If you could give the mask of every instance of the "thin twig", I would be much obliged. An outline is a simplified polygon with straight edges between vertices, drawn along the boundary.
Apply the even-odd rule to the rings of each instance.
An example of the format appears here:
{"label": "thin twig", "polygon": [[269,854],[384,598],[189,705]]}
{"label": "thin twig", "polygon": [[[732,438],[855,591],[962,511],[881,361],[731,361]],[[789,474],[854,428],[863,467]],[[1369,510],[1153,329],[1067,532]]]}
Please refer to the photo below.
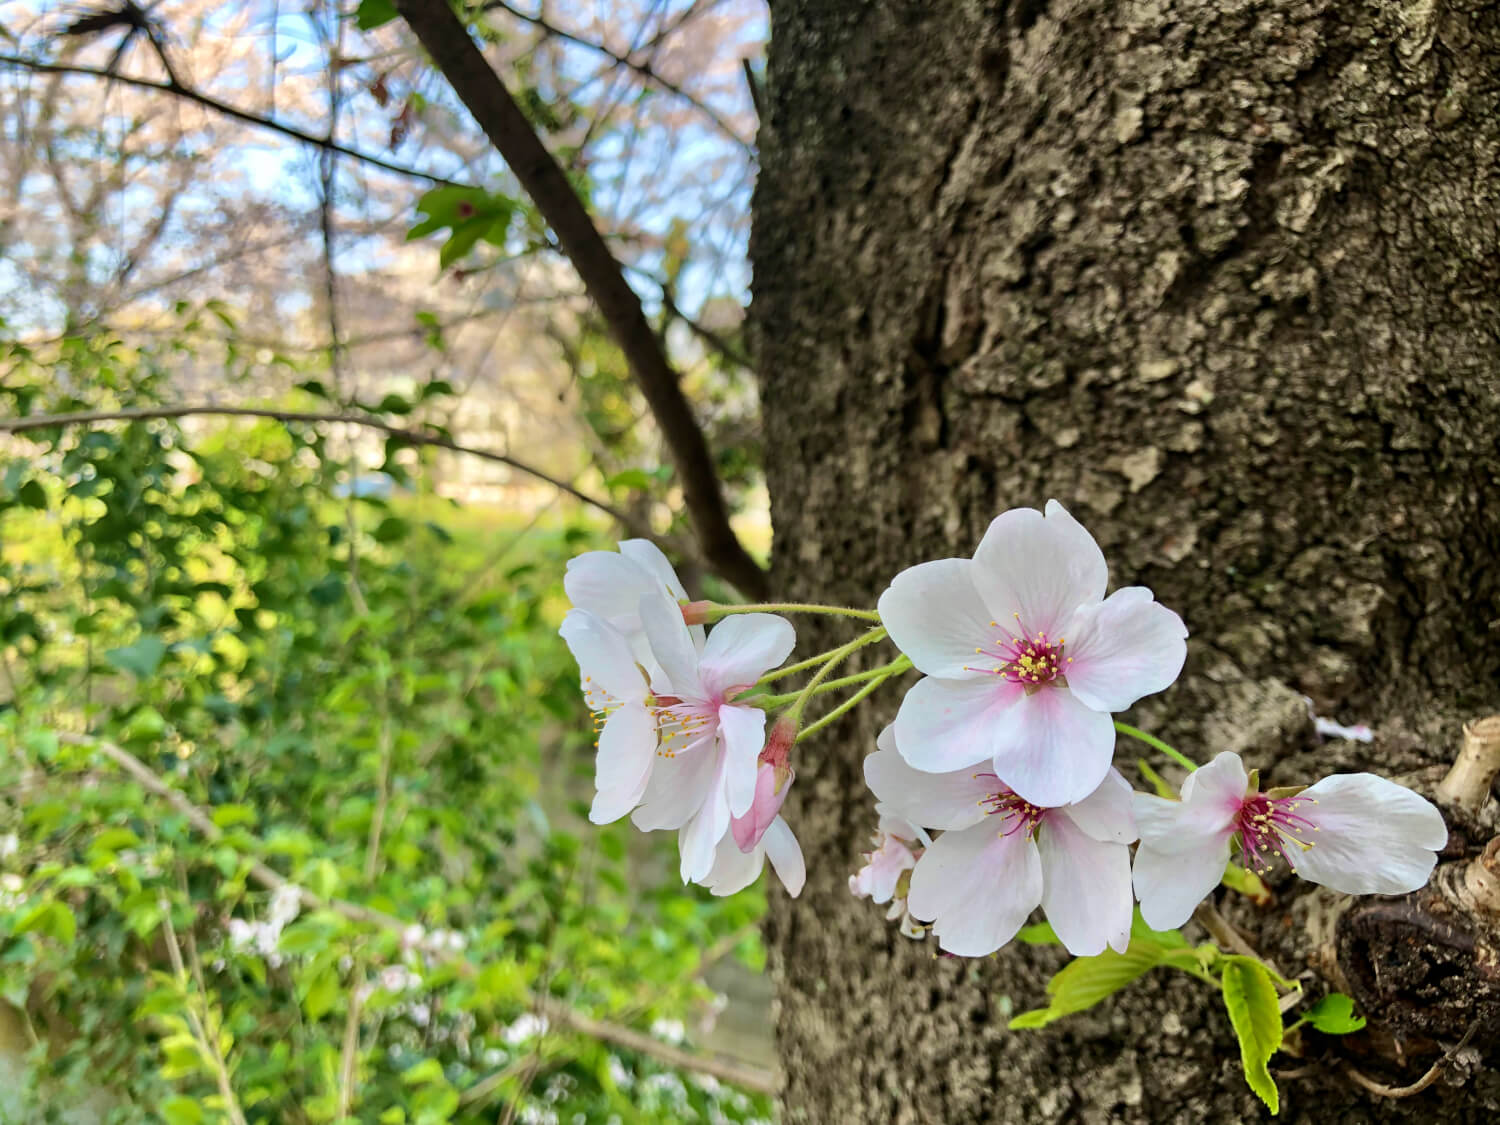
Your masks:
{"label": "thin twig", "polygon": [[1346,1063],[1344,1069],[1349,1078],[1366,1090],[1379,1096],[1392,1099],[1400,1099],[1416,1095],[1431,1086],[1454,1056],[1467,1045],[1478,1029],[1480,1021],[1474,1021],[1461,1040],[1436,1060],[1424,1075],[1412,1084],[1400,1087],[1391,1087],[1369,1078],[1356,1069],[1352,1063]]}
{"label": "thin twig", "polygon": [[74,412],[51,415],[33,415],[12,419],[0,419],[0,433],[20,433],[52,427],[66,427],[112,421],[134,421],[205,416],[255,417],[295,423],[357,425],[376,430],[418,446],[431,446],[509,466],[539,480],[614,518],[635,536],[651,539],[682,557],[714,569],[676,540],[658,535],[631,515],[537,468],[508,455],[463,445],[440,433],[397,426],[370,415],[347,411],[335,412],[294,411],[263,407],[225,406],[201,404]]}
{"label": "thin twig", "polygon": [[[527,1001],[534,1012],[575,1033],[652,1057],[663,1064],[710,1075],[749,1091],[770,1094],[780,1090],[780,1075],[747,1063],[675,1047],[636,1030],[589,1017],[547,997],[533,996]],[[176,809],[198,832],[211,842],[221,841],[225,834],[209,815],[125,749],[105,740],[66,732],[57,732],[58,740],[69,745],[91,747],[116,763],[147,790]],[[402,935],[410,925],[400,918],[369,907],[337,899],[327,900],[293,883],[258,860],[250,860],[248,876],[269,891],[292,886],[297,892],[303,910],[330,910],[350,920]],[[465,972],[468,964],[445,950],[434,950],[432,955],[454,963]]]}
{"label": "thin twig", "polygon": [[225,103],[192,88],[177,84],[112,73],[106,70],[78,65],[50,63],[9,54],[0,54],[0,64],[46,74],[85,76],[116,81],[128,86],[167,94],[192,102],[221,115],[285,136],[301,143],[332,151],[395,174],[446,186],[466,186],[440,176],[391,162],[354,148],[341,145],[271,118],[260,116]]}
{"label": "thin twig", "polygon": [[170,916],[170,904],[163,898],[161,903],[168,953],[176,979],[188,994],[186,1011],[193,1033],[212,1063],[216,1081],[225,1110],[234,1125],[246,1125],[246,1121],[233,1090],[226,1061],[220,1051],[217,1035],[211,1035],[197,1009],[195,997],[201,998],[206,1008],[206,995],[195,989],[185,967],[179,941]]}
{"label": "thin twig", "polygon": [[349,1114],[354,1102],[354,1088],[358,1058],[359,1030],[363,1004],[363,998],[360,986],[350,988],[347,1014],[341,1051],[338,1103],[334,1121],[343,1121]]}
{"label": "thin twig", "polygon": [[616,64],[632,70],[649,82],[667,91],[685,102],[706,118],[725,136],[748,153],[753,152],[753,146],[740,135],[731,124],[710,106],[682,87],[661,75],[648,63],[640,62],[627,55],[622,55],[603,43],[589,39],[550,22],[542,16],[530,14],[519,9],[504,0],[488,0],[484,10],[502,10],[517,19],[534,26],[545,35],[564,40],[601,54]]}
{"label": "thin twig", "polygon": [[606,322],[649,406],[675,466],[687,509],[705,557],[714,569],[746,595],[757,600],[767,595],[769,577],[743,546],[731,527],[712,453],[682,389],[679,375],[667,357],[634,292],[574,186],[471,37],[462,19],[447,4],[421,0],[394,0],[397,9],[520,182],[554,233]]}

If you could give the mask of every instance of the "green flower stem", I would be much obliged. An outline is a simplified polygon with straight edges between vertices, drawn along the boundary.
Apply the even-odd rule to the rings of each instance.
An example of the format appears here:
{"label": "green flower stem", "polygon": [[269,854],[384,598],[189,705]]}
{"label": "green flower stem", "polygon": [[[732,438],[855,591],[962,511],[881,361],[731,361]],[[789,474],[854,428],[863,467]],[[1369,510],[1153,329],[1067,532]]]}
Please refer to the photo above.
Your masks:
{"label": "green flower stem", "polygon": [[820,614],[847,617],[876,622],[880,621],[879,615],[875,611],[815,604],[793,603],[763,603],[746,605],[714,605],[709,611],[711,620],[717,620],[729,615],[761,612],[772,613],[801,613]]}
{"label": "green flower stem", "polygon": [[[877,627],[832,652],[828,659],[807,684],[796,694],[791,703],[787,715],[793,723],[799,723],[803,709],[818,687],[837,666],[850,655],[861,648],[885,638],[887,631],[882,627]],[[761,701],[761,706],[766,706],[765,701]]]}
{"label": "green flower stem", "polygon": [[[909,658],[903,654],[888,664],[863,672],[853,674],[819,684],[813,690],[811,694],[815,695],[867,682],[872,679],[881,678],[907,670],[912,666]],[[793,702],[802,695],[804,691],[800,690],[795,692],[761,697],[757,702],[763,707],[778,707]],[[828,661],[829,657],[823,657],[824,663]]]}
{"label": "green flower stem", "polygon": [[1156,737],[1127,724],[1115,720],[1114,726],[1117,731],[1144,743],[1156,749],[1191,772],[1198,768],[1197,764],[1173,747]]}
{"label": "green flower stem", "polygon": [[898,670],[882,669],[880,675],[872,679],[851,697],[799,732],[795,741],[799,742],[814,734],[846,713],[878,688],[892,676],[898,674]]}

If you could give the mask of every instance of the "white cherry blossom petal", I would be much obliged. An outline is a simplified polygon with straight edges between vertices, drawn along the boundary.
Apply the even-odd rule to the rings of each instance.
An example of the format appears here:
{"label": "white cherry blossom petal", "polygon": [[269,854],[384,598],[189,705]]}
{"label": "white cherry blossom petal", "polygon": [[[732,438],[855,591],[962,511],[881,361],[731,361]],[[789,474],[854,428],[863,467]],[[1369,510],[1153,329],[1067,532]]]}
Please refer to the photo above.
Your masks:
{"label": "white cherry blossom petal", "polygon": [[[1110,715],[1089,709],[1065,688],[1046,687],[1021,697],[991,732],[994,770],[1001,780],[1029,803],[1050,808],[1083,800],[1097,789],[1110,769],[1116,736]],[[902,735],[898,725],[898,746]]]}
{"label": "white cherry blossom petal", "polygon": [[734,817],[745,816],[754,801],[757,784],[758,758],[765,743],[764,730],[767,713],[755,707],[726,704],[718,708],[719,725],[724,745],[725,771],[730,814]]}
{"label": "white cherry blossom petal", "polygon": [[1165,852],[1143,845],[1137,849],[1133,871],[1133,886],[1145,922],[1155,930],[1170,930],[1182,925],[1190,918],[1196,906],[1207,897],[1221,881],[1229,861],[1229,840],[1227,834],[1218,845],[1207,844],[1196,850]]}
{"label": "white cherry blossom petal", "polygon": [[1149,588],[1136,586],[1117,590],[1101,603],[1081,607],[1066,626],[1065,671],[1069,687],[1080,700],[1097,711],[1122,712],[1143,697],[1163,690],[1175,681],[1185,661],[1187,631],[1178,614],[1154,601]]}
{"label": "white cherry blossom petal", "polygon": [[997,733],[1006,721],[1009,708],[1023,695],[1019,687],[992,677],[962,682],[926,676],[910,689],[903,699],[893,727],[897,748],[902,757],[915,768],[923,772],[944,773],[989,761],[994,757]]}
{"label": "white cherry blossom petal", "polygon": [[1133,903],[1130,852],[1125,844],[1097,840],[1084,832],[1073,820],[1055,811],[1047,816],[1037,831],[1036,840],[1043,876],[1042,908],[1065,948],[1075,956],[1095,956],[1108,947],[1122,953],[1128,945]]}
{"label": "white cherry blossom petal", "polygon": [[764,863],[764,849],[758,846],[747,853],[740,850],[730,835],[726,835],[716,846],[711,869],[701,882],[714,896],[725,896],[734,894],[753,883],[762,871]]}
{"label": "white cherry blossom petal", "polygon": [[734,687],[749,687],[767,671],[784,662],[795,644],[795,632],[787,619],[771,614],[730,614],[711,629],[699,663],[699,673],[704,690],[713,697]]}
{"label": "white cherry blossom petal", "polygon": [[629,813],[642,799],[648,784],[657,749],[657,735],[654,719],[639,702],[621,706],[608,717],[600,734],[596,758],[596,795],[589,814],[590,821],[597,824],[611,823]]}
{"label": "white cherry blossom petal", "polygon": [[680,829],[705,802],[716,772],[717,756],[706,747],[672,757],[658,757],[641,803],[632,814],[632,823],[643,831]]}
{"label": "white cherry blossom petal", "polygon": [[1331,775],[1298,794],[1298,812],[1317,827],[1317,832],[1301,834],[1313,844],[1305,851],[1289,845],[1298,876],[1346,894],[1404,894],[1425,886],[1447,839],[1447,828],[1440,811],[1418,794],[1387,779],[1366,773]]}
{"label": "white cherry blossom petal", "polygon": [[[886,726],[877,742],[878,750],[864,759],[864,775],[868,786],[883,805],[914,824],[933,829],[961,829],[977,823],[988,814],[983,802],[994,790],[993,778],[987,781],[976,775],[989,773],[988,763],[940,774],[927,773],[914,769],[896,752],[892,726]],[[915,839],[915,833],[905,838]]]}
{"label": "white cherry blossom petal", "polygon": [[[730,817],[724,766],[722,759],[717,765],[706,799],[679,832],[680,872],[683,882],[702,882],[712,868],[717,846],[729,833]],[[730,846],[734,846],[730,835]]]}
{"label": "white cherry blossom petal", "polygon": [[790,896],[798,897],[805,884],[806,872],[804,856],[793,831],[783,818],[777,817],[768,828],[761,845],[775,872]]}
{"label": "white cherry blossom petal", "polygon": [[992,615],[975,589],[971,576],[973,564],[969,559],[944,559],[916,565],[899,573],[879,599],[878,613],[892,641],[923,674],[950,679],[974,679],[988,674],[977,667],[986,663],[975,651],[989,643],[996,631],[991,625]]}
{"label": "white cherry blossom petal", "polygon": [[644,699],[646,688],[645,678],[626,639],[605,621],[592,613],[575,608],[566,614],[559,628],[559,632],[579,666],[586,696],[590,693],[592,685],[597,685],[617,700]]}
{"label": "white cherry blossom petal", "polygon": [[1042,899],[1043,878],[1036,844],[1022,831],[1003,836],[992,821],[941,835],[924,853],[913,870],[907,902],[911,916],[932,923],[942,949],[960,956],[985,956],[1009,942]]}
{"label": "white cherry blossom petal", "polygon": [[660,673],[653,677],[652,687],[660,694],[668,694],[687,699],[701,700],[707,698],[699,673],[699,656],[678,606],[663,594],[644,595],[639,602],[639,614],[652,656],[659,666]]}
{"label": "white cherry blossom petal", "polygon": [[639,538],[619,541],[618,547],[620,555],[628,559],[650,577],[656,590],[666,592],[671,599],[678,602],[688,600],[687,591],[668,559],[656,544],[648,540]]}
{"label": "white cherry blossom petal", "polygon": [[1056,500],[1049,500],[1044,513],[1028,508],[1014,508],[994,518],[975,552],[972,582],[989,610],[989,618],[1008,625],[1019,616],[1019,624],[1030,635],[1057,635],[1079,606],[1103,600],[1109,573],[1103,553],[1091,535]]}
{"label": "white cherry blossom petal", "polygon": [[1134,790],[1117,770],[1111,768],[1098,788],[1083,800],[1058,809],[1056,815],[1067,817],[1083,832],[1096,841],[1124,844],[1132,843],[1138,838],[1133,807]]}
{"label": "white cherry blossom petal", "polygon": [[649,589],[648,577],[633,561],[613,551],[590,551],[568,560],[564,580],[564,589],[572,605],[603,618],[626,634],[639,628],[639,600]]}

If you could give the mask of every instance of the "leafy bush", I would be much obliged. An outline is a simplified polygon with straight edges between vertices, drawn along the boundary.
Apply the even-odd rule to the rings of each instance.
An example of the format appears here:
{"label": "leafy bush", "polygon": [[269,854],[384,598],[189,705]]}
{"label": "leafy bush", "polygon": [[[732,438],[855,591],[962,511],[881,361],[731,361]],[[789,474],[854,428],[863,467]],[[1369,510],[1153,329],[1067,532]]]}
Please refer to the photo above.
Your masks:
{"label": "leafy bush", "polygon": [[[722,901],[678,886],[671,854],[620,826],[575,835],[592,759],[571,659],[555,634],[563,560],[596,539],[590,525],[463,514],[434,496],[415,452],[390,450],[398,492],[342,499],[352,474],[329,435],[309,426],[257,420],[202,428],[162,420],[31,431],[0,469],[0,853],[0,985],[33,1036],[31,1079],[16,1120],[54,1121],[86,1091],[104,1091],[111,1121],[391,1122],[744,1120],[769,1113],[767,1098],[674,1070],[609,1038],[583,1016],[627,1026],[683,1020],[705,1003],[704,960],[731,954],[757,958],[758,892]],[[152,358],[107,339],[67,339],[47,353],[2,352],[7,413],[149,405],[160,380]]]}

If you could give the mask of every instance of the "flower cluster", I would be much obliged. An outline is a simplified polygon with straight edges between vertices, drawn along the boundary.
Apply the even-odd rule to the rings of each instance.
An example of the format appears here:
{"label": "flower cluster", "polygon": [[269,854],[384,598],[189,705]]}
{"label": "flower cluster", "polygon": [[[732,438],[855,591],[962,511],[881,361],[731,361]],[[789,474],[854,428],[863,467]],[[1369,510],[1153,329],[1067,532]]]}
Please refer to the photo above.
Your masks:
{"label": "flower cluster", "polygon": [[[1235,754],[1223,753],[1201,769],[1159,740],[1117,722],[1114,715],[1173,684],[1185,663],[1187,631],[1180,617],[1139,585],[1108,592],[1108,565],[1094,538],[1055,500],[1043,510],[1012,509],[993,520],[972,556],[921,563],[895,576],[876,612],[807,605],[735,607],[692,601],[661,551],[639,539],[573,559],[564,584],[574,605],[560,629],[577,660],[599,734],[593,819],[603,824],[629,814],[638,828],[678,830],[682,877],[727,895],[757,879],[766,857],[794,896],[806,878],[801,849],[780,811],[794,775],[795,745],[908,668],[921,673],[863,765],[866,783],[877,799],[878,830],[849,891],[885,906],[911,937],[934,933],[943,951],[960,956],[986,956],[1011,940],[1039,906],[1060,942],[1077,957],[1127,949],[1137,900],[1145,923],[1160,930],[1180,926],[1224,878],[1236,847],[1251,871],[1283,861],[1302,877],[1350,894],[1411,892],[1426,883],[1447,837],[1442,815],[1418,794],[1371,774],[1333,775],[1305,788],[1263,791]],[[1144,739],[1190,769],[1179,799],[1135,792],[1112,764],[1117,730]],[[769,611],[831,613],[872,623],[857,640],[778,672],[795,644],[788,620]],[[888,638],[903,655],[870,671],[828,678],[856,650]],[[811,699],[845,687],[855,694],[809,727],[800,724]],[[768,683],[802,669],[810,673],[802,689],[777,696]]]}
{"label": "flower cluster", "polygon": [[792,895],[800,893],[805,873],[800,846],[776,811],[786,791],[764,780],[766,710],[740,698],[768,671],[783,663],[794,646],[794,630],[783,617],[765,613],[734,614],[710,630],[687,624],[682,607],[688,595],[661,550],[645,540],[627,540],[617,552],[593,551],[571,560],[563,583],[573,606],[559,629],[579,665],[584,695],[597,725],[596,794],[589,816],[596,823],[609,823],[628,815],[641,830],[677,830],[683,880],[704,884],[716,894],[729,895],[754,881],[767,857]]}

